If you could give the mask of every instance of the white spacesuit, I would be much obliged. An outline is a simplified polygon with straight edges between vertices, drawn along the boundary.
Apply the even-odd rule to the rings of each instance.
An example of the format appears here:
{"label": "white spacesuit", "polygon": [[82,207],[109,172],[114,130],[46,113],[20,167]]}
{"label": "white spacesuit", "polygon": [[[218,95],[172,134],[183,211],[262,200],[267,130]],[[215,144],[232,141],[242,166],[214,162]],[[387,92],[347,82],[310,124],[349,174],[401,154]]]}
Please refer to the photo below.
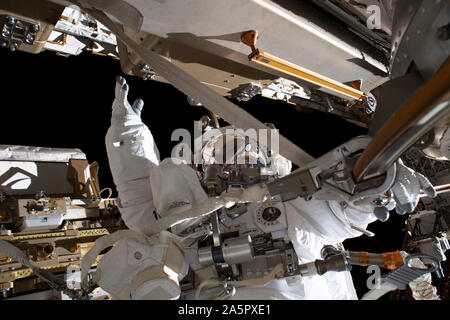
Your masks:
{"label": "white spacesuit", "polygon": [[[179,283],[187,274],[189,267],[195,272],[199,267],[195,251],[187,249],[185,240],[191,236],[179,232],[192,225],[192,221],[201,221],[202,217],[184,216],[183,222],[164,224],[165,219],[204,206],[209,208],[203,212],[209,213],[233,200],[227,197],[221,206],[215,207],[218,200],[208,203],[208,195],[203,189],[195,170],[185,164],[175,164],[170,158],[160,162],[159,153],[149,130],[140,117],[144,101],[138,100],[131,106],[127,101],[128,86],[123,78],[118,77],[116,85],[116,97],[113,103],[111,125],[105,138],[110,167],[119,196],[118,204],[123,220],[131,231],[122,237],[118,236],[116,245],[101,260],[97,269],[96,279],[101,287],[117,299],[179,299],[181,292]],[[386,220],[389,210],[396,206],[399,213],[411,212],[418,202],[420,189],[433,196],[434,190],[426,178],[399,164],[396,182],[391,189],[395,200],[391,200],[386,209],[378,207],[378,214],[374,215],[374,197],[350,202],[344,210],[339,201],[312,200],[307,201],[299,197],[283,203],[286,219],[286,237],[290,240],[301,263],[305,263],[321,258],[321,249],[326,245],[338,246],[346,239],[360,236],[369,224],[377,219]],[[349,271],[337,272],[332,271],[320,276],[300,277],[290,281],[275,279],[262,286],[250,285],[238,286],[231,299],[357,299]],[[250,188],[234,201],[250,202],[263,200],[265,195]],[[285,159],[279,162],[285,165],[283,174],[289,174],[290,163]],[[172,233],[162,230],[172,227]],[[186,294],[185,298],[193,297]]]}

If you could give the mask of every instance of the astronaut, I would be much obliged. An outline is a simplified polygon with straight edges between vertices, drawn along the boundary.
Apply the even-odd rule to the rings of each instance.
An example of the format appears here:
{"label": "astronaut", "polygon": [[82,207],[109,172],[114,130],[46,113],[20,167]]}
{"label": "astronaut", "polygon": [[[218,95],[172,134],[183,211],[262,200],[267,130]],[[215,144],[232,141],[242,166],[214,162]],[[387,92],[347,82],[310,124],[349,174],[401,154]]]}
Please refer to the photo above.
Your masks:
{"label": "astronaut", "polygon": [[[115,238],[115,246],[101,259],[94,278],[101,287],[117,299],[193,299],[193,294],[182,294],[180,283],[190,270],[204,281],[221,281],[214,278],[214,272],[206,275],[199,262],[197,247],[198,240],[208,235],[208,228],[195,228],[205,224],[211,213],[220,208],[226,208],[238,203],[262,203],[269,197],[263,188],[251,187],[216,196],[206,193],[195,170],[187,164],[173,161],[169,158],[160,161],[159,152],[151,133],[140,117],[144,103],[140,98],[131,105],[127,102],[128,86],[123,78],[117,77],[111,122],[105,141],[111,172],[119,195],[118,204],[122,217],[129,230]],[[384,222],[393,208],[400,214],[412,212],[417,204],[421,190],[431,196],[435,196],[434,188],[425,177],[399,163],[396,180],[390,191],[394,195],[385,206],[374,203],[374,197],[349,202],[344,209],[340,201],[296,198],[283,203],[286,220],[285,238],[291,242],[300,263],[307,263],[321,258],[321,249],[328,244],[338,248],[345,239],[361,236],[369,224],[378,219]],[[232,293],[226,296],[230,299],[357,299],[349,270],[287,280],[276,276],[275,268],[264,273],[266,282],[249,281],[242,285],[236,285]],[[271,154],[272,174],[281,177],[289,174],[291,167],[290,161],[277,154]],[[212,299],[223,296],[223,292],[206,291],[199,298]],[[257,166],[266,167],[261,160]]]}

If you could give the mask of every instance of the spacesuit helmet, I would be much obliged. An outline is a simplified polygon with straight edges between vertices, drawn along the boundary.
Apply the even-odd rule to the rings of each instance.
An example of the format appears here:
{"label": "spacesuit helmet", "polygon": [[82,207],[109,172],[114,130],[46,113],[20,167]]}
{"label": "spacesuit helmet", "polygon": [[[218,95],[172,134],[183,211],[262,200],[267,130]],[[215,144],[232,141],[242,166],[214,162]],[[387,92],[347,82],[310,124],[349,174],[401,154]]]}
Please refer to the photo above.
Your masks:
{"label": "spacesuit helmet", "polygon": [[202,152],[202,163],[203,167],[213,164],[223,164],[225,168],[231,168],[236,165],[241,167],[262,168],[267,167],[270,163],[269,155],[260,148],[257,141],[251,137],[245,135],[241,133],[234,131],[233,132],[221,130],[220,134],[213,137],[203,145]]}
{"label": "spacesuit helmet", "polygon": [[292,162],[272,150],[268,150],[265,146],[266,142],[259,140],[255,130],[249,130],[245,131],[237,129],[232,126],[228,126],[219,129],[213,128],[207,128],[202,136],[201,160],[196,163],[201,163],[203,175],[203,184],[208,190],[215,189],[215,193],[221,193],[218,191],[223,191],[224,187],[218,188],[225,181],[230,185],[239,185],[248,186],[265,180],[270,177],[281,177],[290,173],[292,166]]}

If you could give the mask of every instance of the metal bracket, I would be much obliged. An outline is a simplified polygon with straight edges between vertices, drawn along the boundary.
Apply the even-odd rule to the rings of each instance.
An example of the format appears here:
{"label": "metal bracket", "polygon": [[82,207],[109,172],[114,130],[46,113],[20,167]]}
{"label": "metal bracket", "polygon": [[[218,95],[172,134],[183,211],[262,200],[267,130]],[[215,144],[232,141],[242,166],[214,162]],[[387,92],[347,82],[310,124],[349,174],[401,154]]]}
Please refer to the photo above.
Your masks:
{"label": "metal bracket", "polygon": [[283,201],[287,201],[295,198],[299,196],[303,197],[306,200],[310,200],[312,196],[318,189],[309,170],[307,169],[305,170],[297,171],[285,177],[276,180],[267,184],[267,188],[271,196],[281,195]]}
{"label": "metal bracket", "polygon": [[40,26],[39,23],[29,21],[11,16],[6,16],[4,23],[3,23],[0,35],[1,43],[3,47],[9,45],[10,50],[13,51],[17,49],[18,45],[22,43],[30,45],[33,45],[37,38],[37,34],[40,30]]}
{"label": "metal bracket", "polygon": [[157,74],[152,68],[145,64],[141,67],[140,71],[142,72],[143,76],[143,80],[154,80],[154,79]]}

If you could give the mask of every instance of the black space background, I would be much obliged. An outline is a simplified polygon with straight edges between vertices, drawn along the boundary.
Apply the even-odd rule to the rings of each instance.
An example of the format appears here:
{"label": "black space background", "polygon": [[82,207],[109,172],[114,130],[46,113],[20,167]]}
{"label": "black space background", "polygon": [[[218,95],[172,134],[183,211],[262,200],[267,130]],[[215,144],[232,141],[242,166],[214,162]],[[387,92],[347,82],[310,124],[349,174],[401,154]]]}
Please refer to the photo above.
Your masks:
{"label": "black space background", "polygon": [[[1,109],[0,144],[71,148],[79,148],[86,154],[90,162],[96,161],[100,164],[99,178],[101,187],[114,187],[109,169],[104,142],[105,135],[110,124],[111,106],[114,96],[115,77],[119,75],[125,76],[130,86],[129,99],[130,103],[140,97],[145,103],[142,115],[143,120],[151,130],[161,154],[161,159],[170,156],[170,151],[178,143],[170,141],[172,130],[179,128],[186,128],[192,132],[193,128],[193,121],[208,113],[205,108],[189,106],[185,95],[170,85],[123,75],[121,71],[119,61],[86,53],[73,57],[62,57],[50,52],[44,52],[37,55],[20,52],[11,52],[3,47],[0,51],[0,105]],[[283,135],[315,157],[319,156],[358,135],[365,134],[366,130],[342,120],[336,116],[314,111],[310,113],[299,112],[291,105],[259,97],[256,97],[245,103],[234,101],[261,121],[274,123]],[[377,235],[371,239],[365,236],[344,242],[347,250],[378,252],[401,250],[403,242],[406,217],[390,213],[391,217],[387,223],[374,222],[368,228]],[[356,289],[359,297],[368,291],[365,283],[368,276],[365,267],[353,267],[352,272]]]}

